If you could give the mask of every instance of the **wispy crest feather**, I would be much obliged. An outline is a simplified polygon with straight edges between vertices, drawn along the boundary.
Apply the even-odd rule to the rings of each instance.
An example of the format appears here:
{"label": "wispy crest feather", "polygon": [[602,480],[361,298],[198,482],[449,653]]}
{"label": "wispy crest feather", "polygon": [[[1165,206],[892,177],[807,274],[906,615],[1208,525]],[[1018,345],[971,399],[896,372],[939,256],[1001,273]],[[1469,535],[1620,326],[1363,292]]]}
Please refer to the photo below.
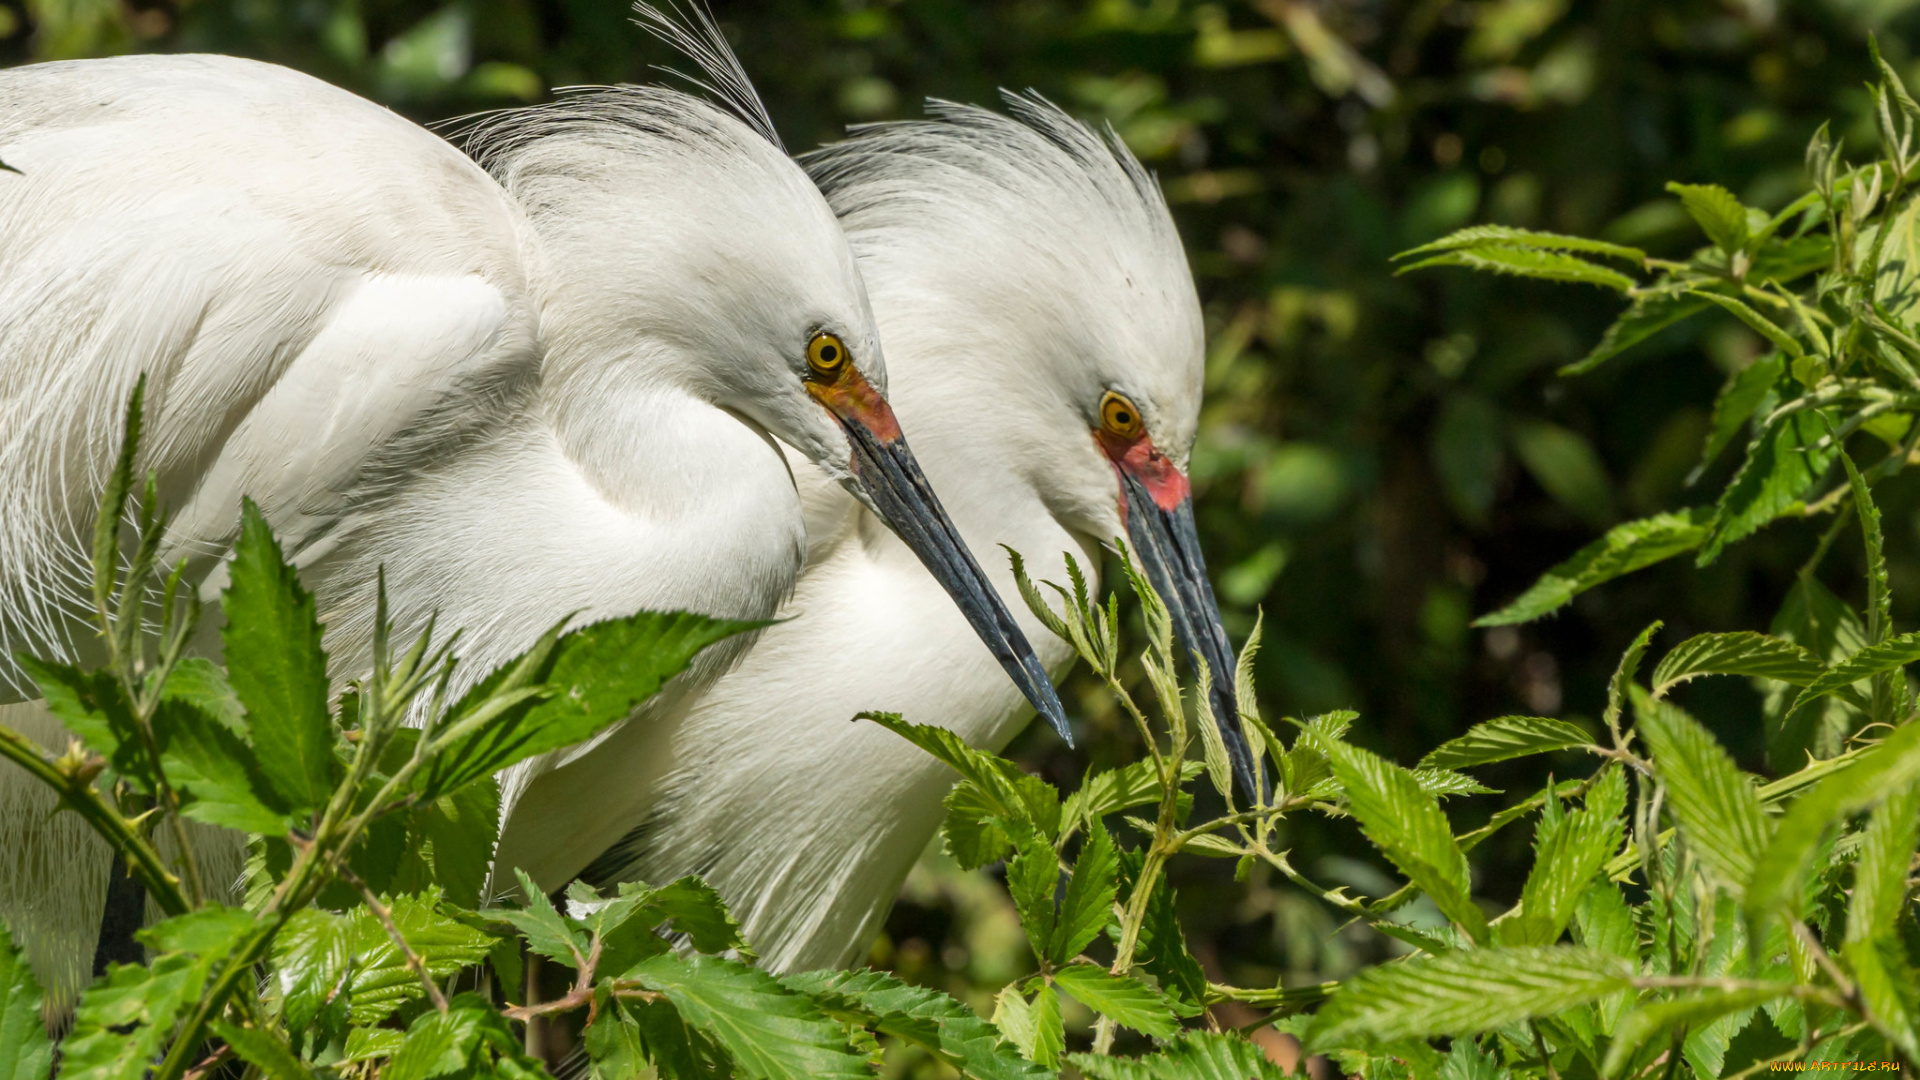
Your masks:
{"label": "wispy crest feather", "polygon": [[666,66],[658,68],[710,93],[717,102],[778,148],[785,148],[759,94],[723,34],[704,0],[668,0],[658,5],[641,0],[634,4],[636,24],[698,65],[700,75],[691,75]]}

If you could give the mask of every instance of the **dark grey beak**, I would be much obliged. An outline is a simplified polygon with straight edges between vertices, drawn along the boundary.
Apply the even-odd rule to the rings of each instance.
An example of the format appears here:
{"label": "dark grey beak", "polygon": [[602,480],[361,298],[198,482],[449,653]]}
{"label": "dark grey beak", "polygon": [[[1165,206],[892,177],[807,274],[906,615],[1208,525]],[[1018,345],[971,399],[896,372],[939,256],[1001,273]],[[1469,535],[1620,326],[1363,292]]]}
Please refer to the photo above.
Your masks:
{"label": "dark grey beak", "polygon": [[1172,510],[1163,509],[1130,470],[1119,469],[1126,497],[1126,523],[1130,539],[1151,584],[1166,604],[1177,640],[1189,655],[1199,655],[1210,668],[1212,710],[1232,767],[1235,786],[1250,803],[1254,792],[1265,792],[1260,766],[1241,729],[1235,684],[1236,661],[1227,638],[1199,544],[1190,494]]}
{"label": "dark grey beak", "polygon": [[852,466],[856,481],[882,520],[901,537],[956,603],[972,627],[1035,709],[1071,747],[1073,740],[1062,705],[1049,678],[1024,635],[957,532],[910,451],[903,435],[882,439],[860,421],[841,418],[853,450]]}

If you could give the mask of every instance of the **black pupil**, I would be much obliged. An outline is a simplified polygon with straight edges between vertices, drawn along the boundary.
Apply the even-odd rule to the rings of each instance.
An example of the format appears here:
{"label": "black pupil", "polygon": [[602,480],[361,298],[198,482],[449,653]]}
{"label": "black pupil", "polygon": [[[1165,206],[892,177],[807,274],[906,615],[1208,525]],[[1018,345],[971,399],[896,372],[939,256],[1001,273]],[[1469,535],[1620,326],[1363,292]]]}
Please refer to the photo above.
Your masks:
{"label": "black pupil", "polygon": [[1115,413],[1116,425],[1125,426],[1131,422],[1131,416],[1127,413],[1123,411]]}
{"label": "black pupil", "polygon": [[838,351],[833,345],[823,345],[820,350],[820,358],[823,363],[832,363],[838,358]]}

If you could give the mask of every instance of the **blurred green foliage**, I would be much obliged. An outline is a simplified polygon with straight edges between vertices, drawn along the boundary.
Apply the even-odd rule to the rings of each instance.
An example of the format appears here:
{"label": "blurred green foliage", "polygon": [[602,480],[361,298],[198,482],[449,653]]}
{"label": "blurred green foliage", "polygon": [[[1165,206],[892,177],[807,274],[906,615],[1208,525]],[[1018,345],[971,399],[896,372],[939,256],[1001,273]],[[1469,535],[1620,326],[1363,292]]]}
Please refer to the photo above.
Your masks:
{"label": "blurred green foliage", "polygon": [[[1167,186],[1210,317],[1209,399],[1193,464],[1209,558],[1237,637],[1267,612],[1260,678],[1270,716],[1353,706],[1366,718],[1354,738],[1405,764],[1475,720],[1521,711],[1594,724],[1616,656],[1642,625],[1662,617],[1672,635],[1767,626],[1817,536],[1802,523],[1779,523],[1702,571],[1680,559],[1592,591],[1547,623],[1472,631],[1471,619],[1505,604],[1610,523],[1705,502],[1735,465],[1724,459],[1689,486],[1718,387],[1763,351],[1760,338],[1729,316],[1692,319],[1588,377],[1563,380],[1554,369],[1584,355],[1622,305],[1612,292],[1443,270],[1396,278],[1389,256],[1476,221],[1555,229],[1684,257],[1699,237],[1665,182],[1717,183],[1770,212],[1801,190],[1801,149],[1824,119],[1854,148],[1874,147],[1866,32],[1912,82],[1920,2],[1891,0],[715,0],[719,15],[793,149],[832,139],[847,123],[915,115],[924,96],[990,103],[998,87],[1034,87],[1080,114],[1110,121]],[[631,27],[617,0],[12,0],[0,7],[0,61],[13,62],[146,50],[227,52],[292,64],[428,121],[542,98],[547,86],[649,79],[670,56]],[[1230,865],[1204,865],[1179,883],[1189,938],[1216,975],[1242,985],[1343,975],[1385,947],[1309,898],[1255,877],[1250,893],[1232,886]],[[1005,896],[929,858],[913,876],[874,959],[954,992],[1001,985],[1022,953]],[[1036,730],[1013,753],[1069,785],[1089,761],[1133,756],[1128,728],[1080,693],[1090,737],[1075,754]],[[1749,768],[1765,768],[1756,694],[1737,680],[1710,680],[1683,697]],[[1355,831],[1323,823],[1292,837],[1295,864],[1377,896],[1381,866]],[[1881,491],[1895,597],[1920,597],[1920,479],[1907,474]],[[1477,852],[1480,893],[1517,897],[1527,852],[1518,832]],[[1553,757],[1496,770],[1490,781],[1513,792],[1537,790]],[[1860,574],[1851,554],[1829,560],[1834,587],[1857,603]]]}

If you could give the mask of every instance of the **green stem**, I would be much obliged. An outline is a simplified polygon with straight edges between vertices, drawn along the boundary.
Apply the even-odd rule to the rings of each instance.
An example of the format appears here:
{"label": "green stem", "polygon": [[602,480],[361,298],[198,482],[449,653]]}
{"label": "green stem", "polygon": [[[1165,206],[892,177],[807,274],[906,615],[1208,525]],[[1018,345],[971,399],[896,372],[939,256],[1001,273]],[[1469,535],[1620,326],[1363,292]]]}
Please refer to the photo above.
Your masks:
{"label": "green stem", "polygon": [[129,867],[166,914],[175,916],[187,913],[192,907],[180,890],[180,880],[168,868],[159,854],[124,817],[102,799],[78,763],[67,769],[48,759],[38,744],[0,724],[0,755],[8,758],[60,794],[63,804],[77,813],[118,852],[127,859]]}

